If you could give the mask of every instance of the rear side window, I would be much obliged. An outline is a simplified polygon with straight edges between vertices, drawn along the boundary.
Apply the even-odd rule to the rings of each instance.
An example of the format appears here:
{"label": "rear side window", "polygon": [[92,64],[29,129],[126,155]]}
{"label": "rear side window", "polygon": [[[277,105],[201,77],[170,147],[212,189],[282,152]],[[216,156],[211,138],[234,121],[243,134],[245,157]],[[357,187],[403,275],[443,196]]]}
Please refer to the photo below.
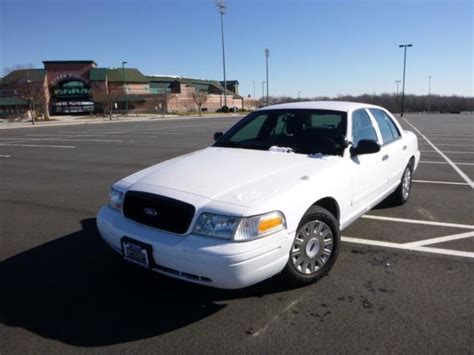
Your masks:
{"label": "rear side window", "polygon": [[368,109],[373,115],[380,129],[383,141],[383,145],[389,143],[399,138],[400,137],[400,133],[397,128],[393,121],[383,110],[377,109]]}
{"label": "rear side window", "polygon": [[353,112],[352,117],[352,135],[353,133],[352,143],[353,147],[357,147],[360,140],[366,139],[367,140],[372,140],[377,141],[377,137],[376,132],[372,124],[372,122],[367,112],[363,109],[360,109]]}

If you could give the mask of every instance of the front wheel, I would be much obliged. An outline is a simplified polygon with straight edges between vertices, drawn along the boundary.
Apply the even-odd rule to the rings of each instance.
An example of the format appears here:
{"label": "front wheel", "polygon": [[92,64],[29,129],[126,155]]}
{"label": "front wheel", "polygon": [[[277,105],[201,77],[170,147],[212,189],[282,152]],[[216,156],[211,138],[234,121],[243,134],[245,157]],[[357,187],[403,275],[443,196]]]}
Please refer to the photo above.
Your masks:
{"label": "front wheel", "polygon": [[289,259],[282,273],[282,277],[289,283],[294,286],[303,286],[316,281],[329,272],[336,260],[339,251],[340,241],[340,233],[337,220],[330,212],[323,208],[316,206],[309,209],[303,217],[298,227],[293,244],[290,251]]}

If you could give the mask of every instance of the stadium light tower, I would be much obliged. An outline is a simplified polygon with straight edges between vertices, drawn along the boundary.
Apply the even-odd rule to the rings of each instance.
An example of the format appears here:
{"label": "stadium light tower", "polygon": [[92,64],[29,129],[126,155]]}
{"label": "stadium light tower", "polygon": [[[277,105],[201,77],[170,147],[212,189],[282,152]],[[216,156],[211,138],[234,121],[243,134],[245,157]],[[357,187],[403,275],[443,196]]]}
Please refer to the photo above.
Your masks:
{"label": "stadium light tower", "polygon": [[404,105],[405,87],[405,83],[406,63],[406,55],[407,47],[411,47],[414,45],[410,44],[402,44],[398,46],[400,47],[398,48],[404,48],[404,56],[403,75],[402,93],[401,108],[401,112],[400,117],[403,117],[404,111]]}
{"label": "stadium light tower", "polygon": [[223,15],[226,13],[226,6],[224,0],[216,0],[216,5],[221,16],[220,15],[221,21],[221,33],[222,51],[223,65],[224,87],[224,106],[227,106],[227,89],[226,78],[225,57],[224,35]]}
{"label": "stadium light tower", "polygon": [[269,104],[269,86],[268,69],[268,57],[270,56],[270,52],[268,48],[266,48],[264,52],[265,53],[266,61],[266,90],[267,88],[266,97],[266,101],[267,107]]}

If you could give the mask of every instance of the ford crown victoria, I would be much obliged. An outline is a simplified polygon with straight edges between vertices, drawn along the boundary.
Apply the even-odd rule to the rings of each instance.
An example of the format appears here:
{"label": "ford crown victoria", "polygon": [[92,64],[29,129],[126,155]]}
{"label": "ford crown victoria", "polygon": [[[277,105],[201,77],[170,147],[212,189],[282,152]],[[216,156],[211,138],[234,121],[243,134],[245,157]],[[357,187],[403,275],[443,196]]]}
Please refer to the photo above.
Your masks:
{"label": "ford crown victoria", "polygon": [[325,275],[335,263],[340,246],[340,231],[387,197],[399,204],[406,203],[410,196],[412,176],[418,164],[420,155],[416,135],[403,129],[394,117],[384,108],[364,104],[344,102],[306,102],[268,106],[249,114],[226,132],[214,134],[215,143],[210,147],[160,163],[126,177],[112,185],[109,203],[101,209],[97,217],[98,228],[104,240],[125,259],[157,272],[191,282],[222,288],[242,288],[276,275],[295,285],[306,285]]}

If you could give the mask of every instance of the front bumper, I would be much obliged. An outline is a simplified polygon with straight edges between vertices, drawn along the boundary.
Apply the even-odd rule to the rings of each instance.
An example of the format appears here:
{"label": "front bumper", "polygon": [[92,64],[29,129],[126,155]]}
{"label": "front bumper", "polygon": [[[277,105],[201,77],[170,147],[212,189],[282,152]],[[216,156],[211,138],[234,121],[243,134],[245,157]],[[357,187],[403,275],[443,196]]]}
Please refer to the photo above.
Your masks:
{"label": "front bumper", "polygon": [[97,218],[97,225],[102,238],[116,251],[122,255],[121,240],[124,236],[152,245],[152,255],[156,266],[151,270],[173,277],[192,282],[220,288],[231,289],[242,288],[262,281],[278,273],[283,269],[287,262],[292,241],[292,237],[285,230],[264,238],[247,242],[234,242],[191,234],[183,235],[178,235],[158,230],[127,219],[119,212],[105,205],[99,212]]}

